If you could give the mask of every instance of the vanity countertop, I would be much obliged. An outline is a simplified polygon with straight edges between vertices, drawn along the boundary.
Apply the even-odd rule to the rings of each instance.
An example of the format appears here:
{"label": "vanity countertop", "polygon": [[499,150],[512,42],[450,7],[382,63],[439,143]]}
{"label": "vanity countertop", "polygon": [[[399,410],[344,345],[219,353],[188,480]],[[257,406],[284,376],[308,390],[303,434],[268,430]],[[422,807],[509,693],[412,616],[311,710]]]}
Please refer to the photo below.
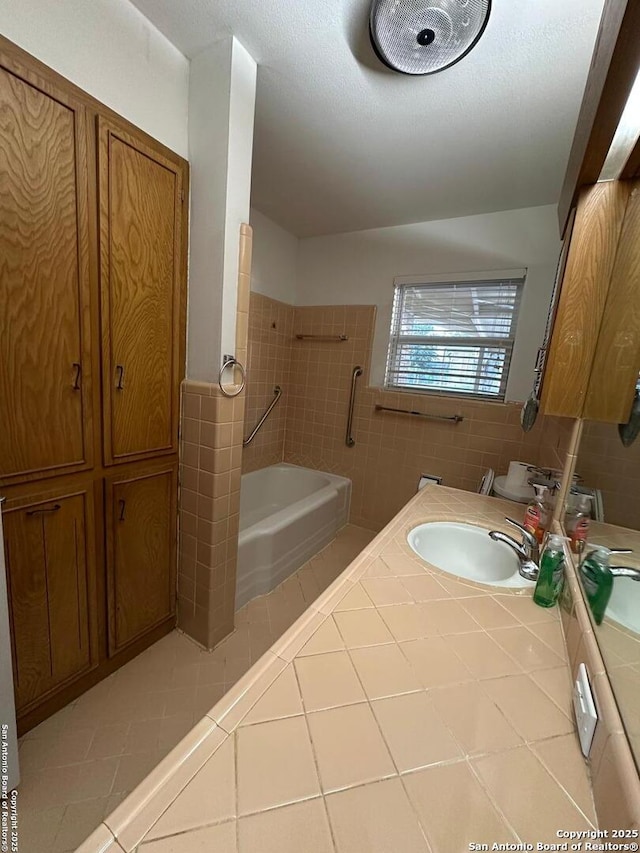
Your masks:
{"label": "vanity countertop", "polygon": [[456,853],[476,848],[473,844],[564,842],[557,832],[584,832],[596,827],[591,788],[572,723],[570,678],[558,609],[541,609],[532,602],[531,591],[496,588],[454,578],[422,562],[406,544],[406,534],[414,525],[431,520],[462,521],[509,532],[503,517],[515,511],[512,502],[431,485],[419,492],[339,577],[78,850],[84,853],[199,853],[204,850],[219,853]]}

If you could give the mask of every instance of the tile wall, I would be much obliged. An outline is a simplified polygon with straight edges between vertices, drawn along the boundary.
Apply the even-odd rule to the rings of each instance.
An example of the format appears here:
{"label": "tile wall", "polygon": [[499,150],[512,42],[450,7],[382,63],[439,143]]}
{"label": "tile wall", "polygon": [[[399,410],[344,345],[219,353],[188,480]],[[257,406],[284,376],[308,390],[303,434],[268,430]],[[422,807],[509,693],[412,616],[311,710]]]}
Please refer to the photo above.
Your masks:
{"label": "tile wall", "polygon": [[[281,460],[350,477],[352,481],[351,523],[379,531],[414,494],[421,473],[440,475],[446,485],[474,491],[487,467],[504,474],[511,460],[521,460],[547,467],[562,468],[572,422],[558,418],[540,418],[533,430],[525,435],[519,426],[520,406],[385,391],[368,385],[375,317],[374,306],[326,306],[294,307],[251,293],[249,320],[249,375],[245,429],[248,434],[272,397],[274,383],[282,384],[284,394],[269,420],[243,459],[243,473]],[[349,449],[344,442],[352,368],[358,364],[366,370],[358,381],[353,432],[356,445]],[[445,415],[460,414],[465,418],[459,425],[373,411],[375,404]],[[293,335],[298,334],[349,335],[346,342],[298,341]]]}
{"label": "tile wall", "polygon": [[[245,412],[245,391],[233,398],[224,395],[217,384],[184,380],[182,391],[180,490],[180,525],[178,571],[178,627],[207,648],[212,648],[234,629],[235,593],[243,429]],[[236,330],[236,358],[246,365],[251,261],[251,228],[244,224],[241,228],[240,261]],[[234,385],[226,389],[232,392],[239,386]],[[237,374],[233,381],[240,382]]]}
{"label": "tile wall", "polygon": [[607,523],[635,529],[639,527],[640,511],[640,441],[626,449],[622,444],[615,425],[591,422],[584,422],[576,470],[586,485],[601,488]]}
{"label": "tile wall", "polygon": [[247,382],[245,414],[245,435],[249,435],[272,400],[275,386],[280,385],[283,391],[283,395],[252,443],[243,449],[242,464],[243,474],[283,461],[287,402],[290,396],[290,377],[294,311],[293,306],[266,297],[257,293],[251,293],[249,307]]}

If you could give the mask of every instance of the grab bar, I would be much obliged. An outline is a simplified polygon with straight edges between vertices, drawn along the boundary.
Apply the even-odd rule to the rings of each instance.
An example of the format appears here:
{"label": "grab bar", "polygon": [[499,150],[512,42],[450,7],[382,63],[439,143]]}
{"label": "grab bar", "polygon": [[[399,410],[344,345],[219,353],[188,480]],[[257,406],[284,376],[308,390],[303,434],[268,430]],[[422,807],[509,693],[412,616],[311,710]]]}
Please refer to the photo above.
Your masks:
{"label": "grab bar", "polygon": [[460,415],[449,416],[437,415],[411,410],[389,407],[376,404],[375,407],[375,411],[390,412],[404,414],[438,420],[451,421],[457,424],[463,421],[464,417]]}
{"label": "grab bar", "polygon": [[295,334],[295,338],[298,340],[312,340],[328,342],[329,341],[337,341],[341,342],[348,341],[348,335],[344,334],[333,335],[323,334]]}
{"label": "grab bar", "polygon": [[253,430],[247,438],[243,439],[243,447],[248,446],[253,440],[282,395],[282,391],[281,386],[277,385],[274,388],[274,398],[262,416]]}
{"label": "grab bar", "polygon": [[346,437],[345,442],[347,447],[353,447],[355,444],[355,440],[351,434],[355,399],[356,381],[358,377],[362,375],[364,369],[360,366],[355,366],[352,375],[352,376],[348,418],[346,432]]}

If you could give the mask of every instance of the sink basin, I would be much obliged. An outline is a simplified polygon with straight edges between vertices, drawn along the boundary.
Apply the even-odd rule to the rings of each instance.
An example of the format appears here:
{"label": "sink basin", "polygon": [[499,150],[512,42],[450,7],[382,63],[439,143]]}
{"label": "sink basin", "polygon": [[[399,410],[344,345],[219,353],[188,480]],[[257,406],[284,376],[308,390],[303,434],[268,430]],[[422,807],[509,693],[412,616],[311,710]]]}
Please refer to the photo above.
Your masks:
{"label": "sink basin", "polygon": [[624,577],[615,577],[611,597],[606,609],[605,616],[622,626],[640,635],[640,582]]}
{"label": "sink basin", "polygon": [[533,583],[520,576],[519,571],[519,561],[513,550],[506,544],[493,541],[488,534],[488,530],[474,525],[454,522],[429,522],[416,527],[409,532],[407,540],[411,548],[425,561],[443,571],[458,577],[497,587],[533,587]]}

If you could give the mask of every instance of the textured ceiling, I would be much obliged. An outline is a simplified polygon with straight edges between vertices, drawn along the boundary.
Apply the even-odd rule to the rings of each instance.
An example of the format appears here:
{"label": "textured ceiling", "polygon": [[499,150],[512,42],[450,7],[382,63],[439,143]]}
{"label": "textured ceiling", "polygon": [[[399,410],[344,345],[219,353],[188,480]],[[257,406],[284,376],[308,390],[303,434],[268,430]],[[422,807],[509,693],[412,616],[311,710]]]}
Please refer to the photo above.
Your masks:
{"label": "textured ceiling", "polygon": [[189,58],[212,42],[232,32],[259,63],[253,174],[252,205],[294,233],[305,236],[407,223],[553,203],[558,199],[604,0],[495,0],[487,29],[477,46],[459,64],[430,77],[408,77],[390,72],[377,61],[367,40],[368,0],[133,0],[136,6]]}

